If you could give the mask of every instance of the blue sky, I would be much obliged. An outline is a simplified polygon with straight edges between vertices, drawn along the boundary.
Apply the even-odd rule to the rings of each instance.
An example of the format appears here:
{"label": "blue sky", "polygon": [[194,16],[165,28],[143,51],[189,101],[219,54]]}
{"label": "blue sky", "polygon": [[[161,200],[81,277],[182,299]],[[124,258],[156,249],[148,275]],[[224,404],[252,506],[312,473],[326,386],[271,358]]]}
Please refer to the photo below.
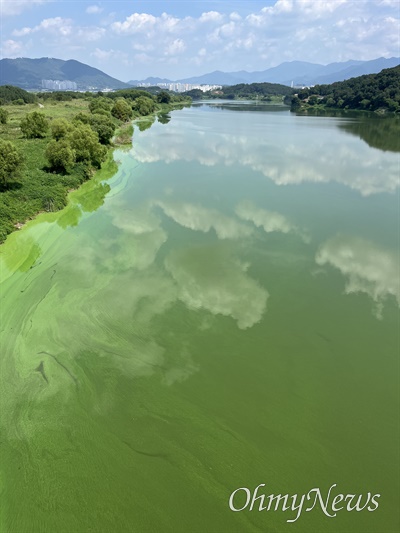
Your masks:
{"label": "blue sky", "polygon": [[335,0],[197,1],[102,1],[98,2],[73,0],[1,0],[1,57],[55,57],[63,59],[75,59],[94,66],[123,81],[154,76],[176,79],[213,71],[263,70],[286,61],[299,60],[324,64],[351,59],[369,60],[379,57],[399,57],[400,0]]}

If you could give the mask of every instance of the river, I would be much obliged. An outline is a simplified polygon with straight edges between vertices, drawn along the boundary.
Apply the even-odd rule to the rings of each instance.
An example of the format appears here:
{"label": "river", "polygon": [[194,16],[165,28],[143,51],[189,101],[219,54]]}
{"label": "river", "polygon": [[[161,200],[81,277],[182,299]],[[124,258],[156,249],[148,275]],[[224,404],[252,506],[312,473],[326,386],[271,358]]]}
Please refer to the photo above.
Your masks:
{"label": "river", "polygon": [[[61,213],[43,214],[12,235],[0,249],[1,306],[1,361],[0,369],[2,533],[141,532],[315,532],[389,533],[397,531],[398,485],[399,269],[399,173],[398,120],[361,116],[299,116],[272,106],[213,102],[175,111],[148,129],[135,127],[132,149],[114,152],[120,168],[107,182],[99,176],[71,195],[71,204]],[[302,495],[317,487],[325,495],[334,483],[334,494],[381,494],[377,511],[341,511],[329,518],[317,506],[290,524],[294,510],[231,512],[228,504],[231,493],[242,486],[252,490],[263,482],[265,494]]]}

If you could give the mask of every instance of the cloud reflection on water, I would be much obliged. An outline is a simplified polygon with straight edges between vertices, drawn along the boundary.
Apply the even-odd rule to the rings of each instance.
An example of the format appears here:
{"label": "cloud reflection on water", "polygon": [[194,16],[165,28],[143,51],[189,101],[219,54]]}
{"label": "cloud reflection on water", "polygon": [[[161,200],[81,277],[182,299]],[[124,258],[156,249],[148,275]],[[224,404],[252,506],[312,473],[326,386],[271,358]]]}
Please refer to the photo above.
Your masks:
{"label": "cloud reflection on water", "polygon": [[232,218],[225,215],[214,209],[211,209],[185,202],[157,201],[153,204],[160,207],[168,217],[172,218],[177,223],[189,229],[197,231],[208,232],[213,227],[219,239],[233,239],[251,236],[252,228]]}
{"label": "cloud reflection on water", "polygon": [[291,233],[297,234],[302,238],[304,242],[308,243],[310,239],[309,235],[303,230],[290,222],[288,218],[278,212],[262,209],[258,207],[251,201],[244,200],[236,206],[235,213],[244,220],[253,222],[256,227],[262,227],[266,233],[279,232],[286,234]]}
{"label": "cloud reflection on water", "polygon": [[316,263],[321,266],[329,264],[338,269],[346,279],[345,292],[347,294],[362,292],[368,295],[375,302],[374,313],[378,319],[382,319],[383,304],[390,297],[394,297],[400,307],[400,268],[398,256],[393,252],[381,248],[370,241],[354,237],[337,236],[330,239],[321,246],[316,256]]}
{"label": "cloud reflection on water", "polygon": [[[161,292],[171,295],[168,304],[172,306],[172,300],[179,300],[187,305],[189,309],[205,309],[215,315],[231,316],[241,329],[248,328],[259,322],[266,308],[268,292],[246,273],[250,265],[242,262],[220,246],[212,245],[205,247],[190,246],[183,249],[173,249],[168,253],[164,263],[166,272],[154,263],[158,252],[162,244],[167,241],[167,234],[161,227],[161,221],[155,208],[161,208],[165,214],[181,225],[194,231],[208,232],[213,227],[218,238],[223,240],[248,237],[253,232],[252,228],[215,210],[188,203],[165,200],[154,200],[129,211],[122,209],[123,201],[115,199],[112,211],[113,224],[123,231],[117,242],[123,241],[124,250],[103,260],[103,265],[111,267],[125,260],[125,269],[144,269],[140,287],[137,287],[135,281],[126,283],[125,302],[133,301],[130,292],[133,286],[135,292],[139,288],[141,293],[147,287],[147,283],[143,283],[143,277],[150,268],[156,280],[161,276],[165,285]],[[138,259],[143,256],[147,261]],[[152,318],[149,313],[148,320]],[[151,288],[153,293],[154,283]]]}
{"label": "cloud reflection on water", "polygon": [[214,246],[201,246],[172,252],[165,261],[166,268],[173,278],[177,286],[178,298],[191,310],[205,309],[215,315],[231,316],[236,321],[239,328],[244,329],[251,327],[260,321],[266,309],[266,303],[269,295],[267,291],[246,273],[250,265],[231,257],[221,249]]}
{"label": "cloud reflection on water", "polygon": [[252,136],[232,133],[236,128],[230,128],[229,132],[208,130],[206,126],[188,129],[183,133],[179,121],[173,121],[169,124],[167,133],[153,132],[143,135],[133,145],[131,152],[136,161],[143,163],[165,162],[170,163],[181,161],[196,162],[205,166],[213,166],[217,165],[246,167],[270,179],[277,185],[297,185],[303,183],[323,183],[336,182],[357,191],[364,196],[385,192],[392,193],[399,187],[398,164],[398,155],[394,153],[386,153],[372,149],[355,137],[346,136],[337,128],[323,126],[321,117],[321,127],[312,129],[301,123],[302,117],[298,117],[299,122],[289,132],[287,125],[266,128],[260,132],[255,131]]}

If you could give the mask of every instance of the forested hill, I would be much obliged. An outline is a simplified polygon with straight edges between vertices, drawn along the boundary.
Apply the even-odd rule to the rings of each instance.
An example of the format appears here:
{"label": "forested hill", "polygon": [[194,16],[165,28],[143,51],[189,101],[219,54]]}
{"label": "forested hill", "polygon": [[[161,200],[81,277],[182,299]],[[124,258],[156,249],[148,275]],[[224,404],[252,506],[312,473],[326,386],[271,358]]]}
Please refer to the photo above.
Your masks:
{"label": "forested hill", "polygon": [[297,96],[292,99],[292,109],[295,110],[303,107],[321,105],[334,108],[370,110],[375,111],[379,109],[400,113],[400,66],[386,69],[377,74],[364,75],[341,82],[336,82],[329,85],[317,85],[313,87],[300,90]]}
{"label": "forested hill", "polygon": [[183,94],[186,94],[194,99],[208,98],[235,99],[239,98],[244,99],[268,99],[273,96],[290,96],[294,93],[293,89],[285,85],[273,83],[264,82],[262,83],[255,83],[247,84],[243,83],[235,85],[221,87],[223,89],[204,92],[204,93],[198,89],[194,89]]}
{"label": "forested hill", "polygon": [[10,103],[26,104],[27,103],[34,103],[35,99],[35,95],[24,90],[18,87],[7,85],[3,85],[5,86],[0,86],[0,105],[4,105]]}
{"label": "forested hill", "polygon": [[37,59],[23,58],[9,59],[5,58],[0,60],[0,85],[11,85],[31,90],[36,90],[41,89],[43,79],[51,80],[70,81],[75,82],[80,90],[89,90],[94,89],[99,90],[107,88],[114,89],[121,89],[129,86],[97,69],[75,60],[63,60],[52,58],[43,58]]}

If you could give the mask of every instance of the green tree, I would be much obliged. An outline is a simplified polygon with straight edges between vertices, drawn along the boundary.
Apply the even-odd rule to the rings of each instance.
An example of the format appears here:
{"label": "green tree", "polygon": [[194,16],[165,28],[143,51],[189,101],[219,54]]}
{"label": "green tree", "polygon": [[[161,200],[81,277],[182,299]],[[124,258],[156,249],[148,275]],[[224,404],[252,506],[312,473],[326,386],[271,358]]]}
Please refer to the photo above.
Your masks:
{"label": "green tree", "polygon": [[92,99],[89,104],[89,110],[92,114],[97,113],[106,112],[104,113],[109,114],[111,109],[112,103],[110,99],[102,97],[98,97],[93,99]]}
{"label": "green tree", "polygon": [[102,115],[109,117],[111,116],[111,112],[110,110],[106,110],[102,108],[99,107],[94,109],[93,114],[97,114]]}
{"label": "green tree", "polygon": [[7,186],[9,181],[18,177],[21,169],[23,160],[21,155],[19,152],[11,142],[0,139],[0,182],[3,186]]}
{"label": "green tree", "polygon": [[42,113],[34,111],[34,112],[28,114],[21,120],[20,127],[23,134],[26,138],[43,138],[45,137],[49,127],[48,121],[45,115]]}
{"label": "green tree", "polygon": [[6,124],[8,120],[8,111],[4,109],[0,108],[0,123],[2,124]]}
{"label": "green tree", "polygon": [[299,109],[301,106],[301,101],[299,97],[295,95],[296,96],[293,96],[291,103],[291,111],[295,111]]}
{"label": "green tree", "polygon": [[111,112],[113,116],[120,120],[124,122],[127,122],[132,116],[132,109],[128,102],[123,98],[118,98],[115,102],[112,108]]}
{"label": "green tree", "polygon": [[132,106],[133,110],[137,112],[139,115],[143,116],[151,114],[155,109],[155,103],[153,99],[148,97],[142,96],[141,96],[134,100],[134,101]]}
{"label": "green tree", "polygon": [[166,91],[161,91],[157,96],[157,101],[160,103],[164,103],[169,104],[171,101],[171,94]]}
{"label": "green tree", "polygon": [[87,114],[89,113],[80,112],[76,115],[75,115],[72,121],[75,123],[80,122],[84,124],[89,124],[91,119],[91,115]]}
{"label": "green tree", "polygon": [[188,91],[187,92],[186,90],[185,95],[189,96],[194,100],[199,100],[203,98],[204,94],[200,89],[193,89]]}
{"label": "green tree", "polygon": [[18,87],[7,85],[2,85],[0,88],[0,99],[4,101],[5,103],[9,103],[16,100],[21,99],[26,103],[34,103],[36,100],[36,96],[32,93],[30,93]]}
{"label": "green tree", "polygon": [[370,100],[366,99],[362,99],[359,104],[362,109],[368,109],[370,105]]}
{"label": "green tree", "polygon": [[75,161],[75,153],[71,146],[70,142],[64,139],[57,141],[53,139],[49,143],[46,148],[45,155],[49,162],[51,167],[58,170],[63,170],[67,171],[71,168]]}
{"label": "green tree", "polygon": [[51,123],[50,127],[52,136],[54,139],[58,140],[66,136],[66,135],[71,128],[70,124],[66,119],[62,118],[57,118],[59,119],[54,119]]}
{"label": "green tree", "polygon": [[75,152],[75,157],[77,162],[84,162],[99,167],[101,166],[101,162],[105,159],[107,152],[106,147],[100,144],[98,134],[92,130],[90,126],[85,124],[79,124],[69,132],[66,138]]}
{"label": "green tree", "polygon": [[96,113],[91,116],[89,123],[91,127],[98,135],[100,143],[105,144],[109,144],[112,137],[115,131],[116,126],[112,120],[111,117]]}

